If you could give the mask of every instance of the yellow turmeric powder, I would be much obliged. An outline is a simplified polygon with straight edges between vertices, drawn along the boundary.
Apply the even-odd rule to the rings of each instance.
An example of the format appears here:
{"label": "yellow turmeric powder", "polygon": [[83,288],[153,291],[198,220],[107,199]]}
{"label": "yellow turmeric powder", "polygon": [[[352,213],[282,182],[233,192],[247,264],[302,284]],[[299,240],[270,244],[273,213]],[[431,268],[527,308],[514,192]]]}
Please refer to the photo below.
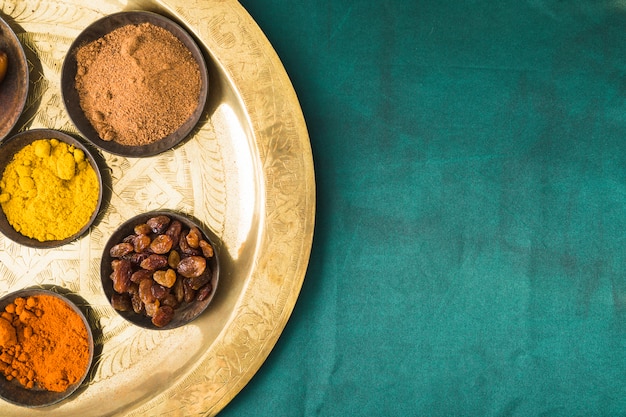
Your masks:
{"label": "yellow turmeric powder", "polygon": [[86,158],[82,150],[56,139],[40,139],[26,146],[16,153],[5,169],[0,182],[0,204],[9,222],[15,230],[26,236],[40,241],[61,240],[76,234],[89,221],[97,206],[99,195],[99,182],[95,171]]}

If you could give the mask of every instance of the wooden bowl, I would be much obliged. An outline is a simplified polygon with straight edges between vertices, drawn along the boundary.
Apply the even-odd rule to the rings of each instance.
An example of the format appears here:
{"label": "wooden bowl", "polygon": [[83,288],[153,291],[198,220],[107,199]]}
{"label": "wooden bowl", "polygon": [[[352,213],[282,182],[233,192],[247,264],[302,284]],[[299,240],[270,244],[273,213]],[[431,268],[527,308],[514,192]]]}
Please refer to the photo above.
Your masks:
{"label": "wooden bowl", "polygon": [[202,301],[194,301],[190,303],[183,302],[175,311],[173,319],[167,325],[160,327],[153,324],[150,317],[133,311],[124,311],[114,310],[125,319],[138,326],[149,329],[158,330],[168,330],[188,324],[205,311],[211,302],[217,289],[219,277],[219,265],[217,249],[215,243],[217,239],[211,231],[201,225],[199,221],[187,215],[172,211],[162,210],[153,211],[138,215],[126,221],[112,234],[104,248],[101,263],[101,278],[103,290],[110,302],[115,293],[112,280],[110,276],[113,271],[112,264],[113,258],[110,251],[113,246],[121,242],[127,237],[134,234],[134,227],[146,222],[151,218],[161,215],[167,215],[172,221],[177,220],[188,228],[195,226],[200,230],[205,240],[213,246],[214,255],[207,259],[207,269],[209,269],[211,290],[210,294]]}
{"label": "wooden bowl", "polygon": [[52,248],[61,246],[76,240],[86,232],[96,219],[102,204],[103,198],[103,183],[102,176],[93,154],[83,143],[71,136],[57,130],[45,129],[32,129],[18,134],[5,140],[0,143],[0,178],[1,178],[7,165],[11,162],[13,155],[26,146],[39,139],[56,139],[80,149],[84,152],[86,158],[96,173],[99,185],[99,192],[97,204],[88,222],[76,233],[62,240],[55,240],[41,241],[24,235],[17,231],[8,221],[4,211],[0,208],[0,232],[15,242],[29,247],[38,248]]}
{"label": "wooden bowl", "polygon": [[16,380],[9,381],[2,375],[0,375],[0,398],[17,405],[30,408],[35,408],[49,406],[61,402],[73,394],[81,385],[85,380],[92,365],[94,353],[94,341],[91,327],[82,311],[71,301],[65,296],[50,290],[35,288],[29,289],[22,289],[4,296],[0,300],[0,311],[4,311],[5,307],[19,297],[25,298],[42,295],[54,297],[61,300],[73,311],[79,315],[87,331],[89,355],[87,365],[81,378],[76,382],[68,386],[67,390],[60,392],[49,391],[40,388],[36,385],[30,389],[25,388]]}
{"label": "wooden bowl", "polygon": [[29,74],[28,65],[24,50],[19,40],[9,25],[0,17],[0,51],[4,51],[7,55],[8,59],[8,63],[7,72],[4,79],[0,84],[0,141],[9,135],[11,131],[16,124],[24,108],[28,94],[29,80]]}
{"label": "wooden bowl", "polygon": [[[142,11],[131,11],[112,14],[96,21],[79,34],[70,47],[63,64],[61,76],[61,89],[65,106],[70,118],[82,135],[96,146],[113,154],[130,157],[141,157],[152,156],[174,147],[184,140],[190,133],[198,122],[204,110],[209,88],[208,72],[202,52],[192,37],[180,26],[171,20],[154,12]],[[190,117],[174,132],[155,142],[144,145],[133,146],[123,145],[114,141],[107,141],[102,139],[86,116],[80,104],[79,94],[76,88],[75,81],[77,70],[76,51],[82,46],[100,38],[116,29],[131,24],[136,25],[142,23],[149,23],[167,30],[179,39],[192,54],[200,69],[201,83],[201,88],[196,108]]]}

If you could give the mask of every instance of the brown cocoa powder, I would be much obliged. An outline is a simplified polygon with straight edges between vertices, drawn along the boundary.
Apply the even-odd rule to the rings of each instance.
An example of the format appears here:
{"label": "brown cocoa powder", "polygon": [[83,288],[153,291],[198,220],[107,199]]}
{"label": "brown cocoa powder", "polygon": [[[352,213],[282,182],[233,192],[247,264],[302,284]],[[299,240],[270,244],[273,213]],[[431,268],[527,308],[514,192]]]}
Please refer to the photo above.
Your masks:
{"label": "brown cocoa powder", "polygon": [[164,138],[178,129],[193,113],[197,106],[201,88],[200,67],[187,47],[168,30],[149,23],[143,23],[138,25],[127,25],[119,28],[98,39],[79,48],[76,53],[77,71],[75,82],[83,112],[103,140],[117,142],[123,145],[134,146],[149,144]]}

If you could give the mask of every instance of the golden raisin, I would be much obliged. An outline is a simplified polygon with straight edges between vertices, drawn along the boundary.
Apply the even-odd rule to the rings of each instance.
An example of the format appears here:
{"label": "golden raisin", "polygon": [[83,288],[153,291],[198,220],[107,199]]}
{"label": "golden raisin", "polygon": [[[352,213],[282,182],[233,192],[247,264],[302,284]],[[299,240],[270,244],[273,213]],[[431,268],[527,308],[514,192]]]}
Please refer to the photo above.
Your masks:
{"label": "golden raisin", "polygon": [[8,67],[8,57],[6,53],[2,51],[0,51],[0,83],[3,81],[6,75]]}

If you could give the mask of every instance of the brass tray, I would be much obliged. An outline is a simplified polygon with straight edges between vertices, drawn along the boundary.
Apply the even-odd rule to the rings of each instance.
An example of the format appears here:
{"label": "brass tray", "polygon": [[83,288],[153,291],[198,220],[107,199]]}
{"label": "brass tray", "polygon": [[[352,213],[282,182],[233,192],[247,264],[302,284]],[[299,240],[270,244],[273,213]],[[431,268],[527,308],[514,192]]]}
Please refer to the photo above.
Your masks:
{"label": "brass tray", "polygon": [[[310,255],[315,217],[315,181],[309,137],[298,100],[279,58],[255,22],[236,0],[105,1],[53,0],[0,0],[0,14],[11,26],[23,43],[30,68],[30,90],[25,109],[14,131],[36,128],[53,128],[78,136],[64,109],[60,91],[60,67],[72,41],[86,25],[107,14],[125,10],[149,10],[169,16],[187,29],[204,49],[210,73],[210,92],[203,118],[184,145],[150,158],[126,158],[101,152],[109,178],[108,202],[88,234],[75,242],[56,249],[31,249],[0,236],[0,295],[28,286],[57,287],[74,293],[84,301],[96,343],[94,365],[84,387],[67,400],[44,410],[47,416],[207,416],[216,414],[245,386],[268,356],[291,314],[301,288]],[[153,331],[132,326],[112,310],[100,286],[99,267],[102,249],[113,230],[126,219],[145,211],[166,208],[186,212],[202,221],[220,237],[220,287],[209,310],[189,325],[169,331]],[[0,414],[4,417],[32,415],[32,410],[0,402]]]}

